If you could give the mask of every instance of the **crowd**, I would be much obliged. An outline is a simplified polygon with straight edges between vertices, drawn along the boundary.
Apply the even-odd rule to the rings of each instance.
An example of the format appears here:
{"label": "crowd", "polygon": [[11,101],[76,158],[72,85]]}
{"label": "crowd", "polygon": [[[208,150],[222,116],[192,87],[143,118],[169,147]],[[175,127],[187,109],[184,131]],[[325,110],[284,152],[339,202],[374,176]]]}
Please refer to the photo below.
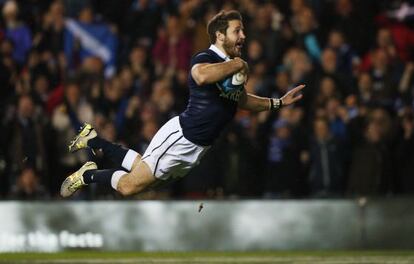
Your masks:
{"label": "crowd", "polygon": [[[143,153],[155,133],[164,122],[185,109],[188,97],[187,80],[191,55],[210,46],[205,23],[221,9],[236,9],[242,13],[247,38],[243,57],[250,65],[250,75],[246,88],[248,92],[263,96],[279,97],[298,84],[306,84],[303,100],[298,104],[273,112],[252,113],[239,110],[235,119],[204,159],[188,176],[165,188],[146,193],[139,198],[308,198],[407,195],[414,194],[414,27],[414,8],[409,1],[387,0],[297,0],[275,1],[260,0],[220,1],[188,0],[38,0],[26,1],[0,0],[1,13],[0,34],[0,199],[58,199],[60,185],[64,178],[90,159],[97,161],[99,168],[111,167],[101,152],[83,151],[70,154],[67,146],[83,122],[91,122],[102,137]],[[75,199],[120,199],[112,190],[95,186],[81,192]]]}

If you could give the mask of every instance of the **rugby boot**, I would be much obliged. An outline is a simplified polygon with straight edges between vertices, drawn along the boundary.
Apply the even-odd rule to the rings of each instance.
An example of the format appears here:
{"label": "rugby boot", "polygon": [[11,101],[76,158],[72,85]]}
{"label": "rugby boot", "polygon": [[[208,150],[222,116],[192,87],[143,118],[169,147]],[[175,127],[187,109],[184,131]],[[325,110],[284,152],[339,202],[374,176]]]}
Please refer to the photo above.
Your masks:
{"label": "rugby boot", "polygon": [[68,197],[72,195],[78,190],[87,185],[84,181],[83,179],[83,175],[86,171],[90,170],[94,170],[98,168],[95,162],[89,161],[88,161],[78,170],[69,176],[65,179],[61,186],[60,193],[62,197]]}
{"label": "rugby boot", "polygon": [[81,149],[87,148],[88,147],[87,142],[91,139],[95,138],[97,135],[97,133],[91,124],[85,123],[80,129],[78,134],[76,136],[70,143],[68,147],[70,152],[72,153]]}

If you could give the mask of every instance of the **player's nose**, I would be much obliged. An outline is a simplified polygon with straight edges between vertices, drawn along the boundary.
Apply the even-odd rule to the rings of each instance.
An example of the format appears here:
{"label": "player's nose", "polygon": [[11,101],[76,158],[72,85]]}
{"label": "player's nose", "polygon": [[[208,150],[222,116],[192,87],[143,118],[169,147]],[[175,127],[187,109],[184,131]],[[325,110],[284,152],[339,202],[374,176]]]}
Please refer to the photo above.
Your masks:
{"label": "player's nose", "polygon": [[245,31],[240,31],[240,39],[243,39],[243,41],[246,37],[245,33],[243,32]]}

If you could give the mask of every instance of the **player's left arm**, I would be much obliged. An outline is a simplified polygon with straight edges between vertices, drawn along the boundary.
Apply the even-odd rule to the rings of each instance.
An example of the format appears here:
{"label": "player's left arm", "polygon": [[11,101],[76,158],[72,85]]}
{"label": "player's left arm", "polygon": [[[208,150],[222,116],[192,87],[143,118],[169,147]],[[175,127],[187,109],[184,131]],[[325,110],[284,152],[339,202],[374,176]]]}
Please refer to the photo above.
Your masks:
{"label": "player's left arm", "polygon": [[258,112],[278,109],[283,106],[291,105],[301,99],[304,96],[300,92],[306,85],[299,85],[288,92],[280,98],[273,98],[261,97],[248,93],[245,90],[238,102],[238,106],[243,109],[255,112]]}

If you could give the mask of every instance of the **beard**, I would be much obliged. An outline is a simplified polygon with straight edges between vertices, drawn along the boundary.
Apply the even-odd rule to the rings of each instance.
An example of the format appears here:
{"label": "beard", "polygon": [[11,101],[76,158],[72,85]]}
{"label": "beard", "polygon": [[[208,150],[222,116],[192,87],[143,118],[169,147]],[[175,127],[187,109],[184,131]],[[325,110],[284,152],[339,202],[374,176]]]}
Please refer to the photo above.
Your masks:
{"label": "beard", "polygon": [[241,56],[241,48],[238,48],[236,44],[237,44],[236,42],[232,41],[226,37],[225,37],[223,45],[223,47],[226,52],[229,56],[230,58],[239,57]]}

